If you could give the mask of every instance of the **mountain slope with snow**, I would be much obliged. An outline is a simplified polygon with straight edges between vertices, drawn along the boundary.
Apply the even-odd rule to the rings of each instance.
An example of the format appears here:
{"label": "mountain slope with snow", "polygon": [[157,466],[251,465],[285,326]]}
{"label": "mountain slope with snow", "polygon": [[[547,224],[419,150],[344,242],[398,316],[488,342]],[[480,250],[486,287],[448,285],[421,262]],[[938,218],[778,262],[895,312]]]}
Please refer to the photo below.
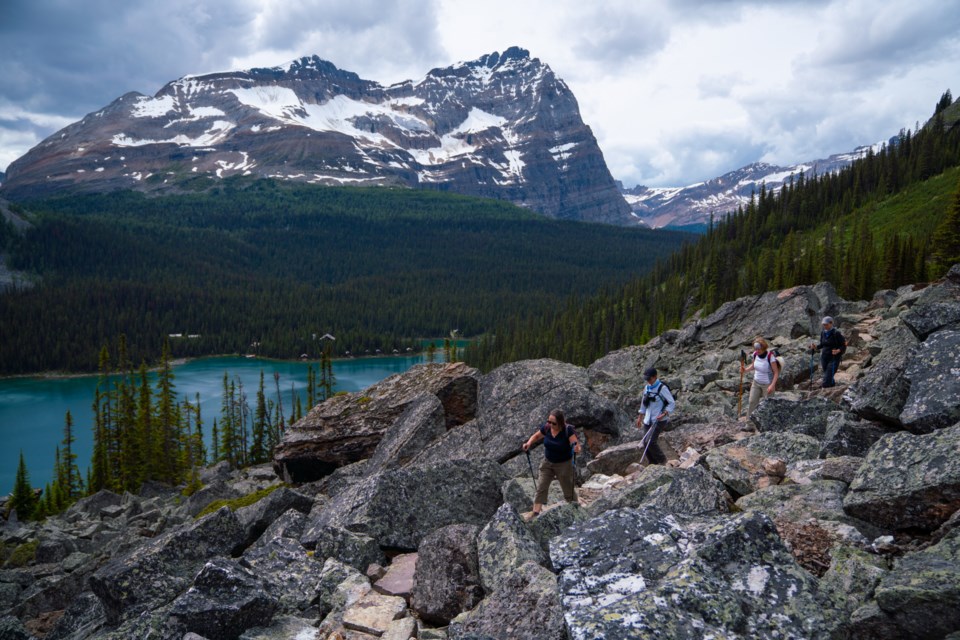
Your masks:
{"label": "mountain slope with snow", "polygon": [[642,186],[621,190],[633,212],[641,221],[654,228],[668,227],[675,228],[706,228],[712,215],[717,219],[748,204],[753,193],[758,193],[762,184],[768,191],[777,192],[787,181],[796,179],[802,174],[809,176],[836,172],[869,153],[879,151],[882,142],[874,145],[859,147],[852,152],[832,155],[825,159],[802,163],[788,167],[783,167],[760,162],[751,164],[713,179],[683,187],[653,188]]}
{"label": "mountain slope with snow", "polygon": [[635,225],[630,209],[618,191],[591,130],[582,121],[576,99],[565,83],[544,63],[515,47],[479,59],[429,71],[423,79],[382,86],[316,57],[301,58],[283,67],[184,77],[166,85],[153,97],[131,92],[46,139],[8,167],[4,192],[11,198],[35,196],[61,190],[104,191],[119,189],[166,190],[199,187],[231,175],[249,175],[329,185],[382,185],[428,188],[507,200],[552,217]]}

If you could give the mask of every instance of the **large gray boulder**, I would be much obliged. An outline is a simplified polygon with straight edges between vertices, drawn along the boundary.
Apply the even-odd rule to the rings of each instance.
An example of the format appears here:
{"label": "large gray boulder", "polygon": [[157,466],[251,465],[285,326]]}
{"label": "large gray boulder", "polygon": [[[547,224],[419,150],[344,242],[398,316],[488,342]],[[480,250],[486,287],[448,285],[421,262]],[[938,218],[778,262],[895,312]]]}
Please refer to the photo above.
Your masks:
{"label": "large gray boulder", "polygon": [[719,447],[707,453],[705,463],[713,475],[719,479],[735,497],[746,495],[771,484],[777,484],[784,475],[777,472],[777,462],[791,463],[803,460],[818,459],[820,444],[816,439],[803,434],[770,432],[749,437],[734,443]]}
{"label": "large gray boulder", "polygon": [[722,483],[718,480],[703,466],[696,466],[688,469],[675,469],[671,482],[655,489],[651,494],[649,502],[663,513],[669,513],[695,516],[718,515],[730,512],[729,497]]}
{"label": "large gray boulder", "polygon": [[371,537],[382,547],[415,550],[426,535],[435,529],[451,524],[485,524],[503,502],[500,486],[507,480],[500,466],[491,460],[451,461],[429,467],[392,470],[375,476],[339,494],[317,514],[309,530],[321,527],[335,527]]}
{"label": "large gray boulder", "polygon": [[799,433],[819,439],[824,437],[829,416],[839,409],[838,405],[823,397],[813,398],[809,400],[795,401],[774,396],[764,400],[751,415],[751,419],[760,432]]}
{"label": "large gray boulder", "polygon": [[307,522],[307,515],[302,512],[295,509],[289,509],[272,522],[251,547],[255,547],[267,543],[277,537],[284,537],[298,540],[302,534]]}
{"label": "large gray boulder", "polygon": [[313,499],[286,487],[281,487],[255,503],[237,510],[236,515],[245,532],[244,546],[250,545],[258,539],[271,524],[287,511],[292,509],[305,514],[309,513],[313,505]]}
{"label": "large gray boulder", "polygon": [[247,629],[262,625],[268,625],[278,605],[277,600],[269,594],[263,581],[251,572],[234,561],[223,558],[214,558],[205,564],[196,577],[190,589],[181,595],[174,601],[170,611],[171,622],[211,640],[232,640]]}
{"label": "large gray boulder", "polygon": [[480,532],[477,538],[477,547],[481,584],[487,593],[493,593],[514,574],[520,566],[529,561],[545,566],[549,562],[547,556],[516,511],[508,504],[504,504],[498,510],[491,520]]}
{"label": "large gray boulder", "polygon": [[549,553],[549,541],[576,523],[586,519],[588,515],[574,503],[564,503],[556,507],[546,510],[538,517],[530,521],[527,525],[531,533],[545,553]]}
{"label": "large gray boulder", "polygon": [[933,531],[960,508],[960,433],[960,422],[952,427],[939,430],[927,435],[918,435],[902,432],[883,436],[869,452],[851,484],[844,500],[844,510],[852,516],[886,529]]}
{"label": "large gray boulder", "polygon": [[834,637],[844,637],[844,631],[849,630],[849,621],[853,612],[872,601],[877,586],[889,569],[887,561],[883,558],[854,547],[840,546],[833,549],[830,567],[820,580],[820,593],[834,614],[826,617],[837,625]]}
{"label": "large gray boulder", "polygon": [[625,469],[631,464],[641,462],[646,448],[645,441],[637,440],[606,448],[601,453],[588,463],[587,467],[591,472],[605,475],[624,474]]}
{"label": "large gray boulder", "polygon": [[[79,640],[91,637],[106,625],[106,618],[103,607],[99,599],[92,593],[88,591],[81,594],[74,599],[47,634],[45,640]],[[1,633],[0,637],[4,637]]]}
{"label": "large gray boulder", "polygon": [[85,589],[87,579],[92,572],[93,562],[85,568],[71,573],[55,573],[41,577],[21,592],[18,597],[19,603],[13,608],[13,612],[23,619],[33,618],[50,611],[63,610]]}
{"label": "large gray boulder", "polygon": [[860,636],[883,640],[894,640],[902,638],[943,638],[952,632],[960,631],[960,530],[955,530],[937,544],[921,551],[903,556],[890,571],[882,576],[875,590],[875,602],[864,605],[853,614]]}
{"label": "large gray boulder", "polygon": [[444,626],[461,613],[474,608],[483,598],[483,589],[480,580],[476,538],[481,528],[475,525],[450,525],[436,530],[425,537],[419,546],[411,607],[424,620],[430,623]]}
{"label": "large gray boulder", "polygon": [[[372,590],[368,579],[357,570],[332,558],[328,558],[323,564],[320,582],[316,585],[317,593],[317,605],[322,622],[320,628],[322,633],[328,634],[339,626],[344,612]],[[327,637],[325,634],[318,637]]]}
{"label": "large gray boulder", "polygon": [[0,637],[4,640],[36,640],[24,627],[21,621],[13,615],[5,615],[0,618]]}
{"label": "large gray boulder", "polygon": [[72,505],[64,512],[63,517],[69,520],[73,514],[78,514],[83,516],[87,519],[99,518],[103,508],[113,506],[120,506],[123,499],[121,495],[108,490],[101,490],[94,494],[81,499]]}
{"label": "large gray boulder", "polygon": [[880,323],[878,328],[880,332],[872,348],[880,350],[878,355],[874,356],[869,367],[865,371],[863,376],[844,392],[844,399],[857,414],[869,420],[875,420],[896,426],[900,426],[900,415],[910,392],[910,383],[905,374],[907,366],[914,360],[919,343],[915,335],[898,318]]}
{"label": "large gray boulder", "polygon": [[246,550],[240,560],[240,564],[264,581],[267,590],[272,599],[276,601],[278,611],[293,614],[299,614],[309,609],[316,599],[316,587],[322,576],[322,563],[309,556],[307,551],[296,538],[278,535],[267,538],[265,534],[256,544]]}
{"label": "large gray boulder", "polygon": [[567,634],[556,579],[553,573],[533,562],[527,562],[516,570],[500,588],[481,602],[476,608],[455,618],[447,629],[449,639],[506,638],[521,640],[566,640]]}
{"label": "large gray boulder", "polygon": [[[910,382],[910,391],[900,415],[900,421],[904,427],[915,433],[926,433],[949,426],[960,420],[960,330],[942,330],[932,334],[922,343],[916,355],[906,366],[906,375]],[[956,304],[960,310],[960,300]]]}
{"label": "large gray boulder", "polygon": [[368,535],[353,532],[334,525],[323,524],[317,521],[308,525],[300,541],[303,546],[314,551],[314,557],[321,561],[327,558],[334,558],[361,571],[365,571],[370,564],[385,564],[386,558],[376,539]]}
{"label": "large gray boulder", "polygon": [[654,492],[661,487],[670,485],[677,476],[678,470],[660,465],[649,465],[640,473],[628,479],[621,484],[603,492],[586,508],[586,512],[592,517],[614,509],[619,509],[627,507],[637,508],[646,503]]}
{"label": "large gray boulder", "polygon": [[483,376],[479,385],[478,418],[474,423],[449,432],[424,453],[419,462],[428,463],[451,458],[481,456],[503,462],[522,454],[521,446],[547,418],[550,410],[561,409],[567,421],[574,426],[585,445],[582,461],[588,460],[594,448],[598,452],[611,439],[615,439],[630,422],[629,417],[612,402],[591,390],[586,369],[553,360],[529,360],[504,365]]}
{"label": "large gray boulder", "polygon": [[829,458],[845,456],[863,457],[876,442],[884,435],[889,433],[890,429],[879,423],[859,419],[842,411],[835,411],[827,416],[825,431],[821,440],[820,458]]}
{"label": "large gray boulder", "polygon": [[700,342],[721,342],[725,344],[750,344],[755,336],[781,337],[795,338],[818,335],[820,322],[825,306],[821,296],[834,300],[839,300],[829,283],[820,283],[819,290],[808,286],[800,286],[780,291],[769,292],[756,296],[747,296],[724,304],[708,317],[699,322],[696,338]]}
{"label": "large gray boulder", "polygon": [[281,442],[274,450],[274,466],[278,476],[292,482],[310,482],[330,473],[336,468],[370,457],[376,449],[386,431],[390,429],[413,401],[426,392],[437,397],[443,407],[447,429],[472,420],[476,411],[478,371],[462,363],[416,365],[406,372],[392,376],[360,392],[338,395],[311,409],[307,415],[287,430]]}
{"label": "large gray boulder", "polygon": [[576,526],[551,542],[551,559],[559,574],[559,583],[568,631],[573,638],[701,638],[705,637],[802,638],[826,637],[827,627],[818,597],[816,580],[797,565],[781,541],[772,522],[763,514],[747,513],[720,520],[659,514],[655,508],[614,510]]}
{"label": "large gray boulder", "polygon": [[697,466],[687,469],[676,469],[650,464],[642,473],[622,484],[605,492],[586,509],[589,514],[595,516],[610,510],[627,507],[636,508],[646,505],[653,505],[664,513],[691,515],[723,514],[729,512],[728,495],[722,483],[703,467]]}
{"label": "large gray boulder", "polygon": [[735,506],[744,511],[761,511],[778,524],[781,535],[787,542],[795,547],[805,546],[806,539],[818,535],[834,541],[865,546],[872,540],[886,532],[882,529],[849,516],[843,509],[843,501],[847,486],[842,482],[834,480],[816,480],[806,484],[781,484],[767,487],[738,499]]}
{"label": "large gray boulder", "polygon": [[901,317],[905,324],[922,340],[934,332],[945,328],[960,329],[960,279],[957,275],[960,271],[958,265],[954,265],[945,280],[932,286],[923,289],[916,301]]}
{"label": "large gray boulder", "polygon": [[405,466],[425,448],[447,431],[445,410],[439,398],[432,393],[424,393],[414,398],[406,407],[391,427],[385,431],[383,437],[367,463],[366,472],[372,474],[381,471]]}
{"label": "large gray boulder", "polygon": [[109,624],[114,624],[169,602],[188,587],[197,571],[209,558],[228,555],[239,547],[244,539],[245,533],[235,514],[225,507],[193,523],[191,523],[135,548],[128,554],[112,560],[93,574],[89,580],[90,589],[101,599]]}
{"label": "large gray boulder", "polygon": [[231,483],[221,479],[214,482],[206,486],[189,496],[180,509],[190,517],[194,517],[198,515],[212,503],[218,501],[233,500],[242,497],[243,493]]}
{"label": "large gray boulder", "polygon": [[736,421],[725,421],[721,420],[704,423],[690,423],[684,424],[662,434],[659,440],[667,442],[676,452],[682,452],[689,448],[693,448],[699,452],[703,453],[724,445],[732,443],[757,434],[751,423]]}

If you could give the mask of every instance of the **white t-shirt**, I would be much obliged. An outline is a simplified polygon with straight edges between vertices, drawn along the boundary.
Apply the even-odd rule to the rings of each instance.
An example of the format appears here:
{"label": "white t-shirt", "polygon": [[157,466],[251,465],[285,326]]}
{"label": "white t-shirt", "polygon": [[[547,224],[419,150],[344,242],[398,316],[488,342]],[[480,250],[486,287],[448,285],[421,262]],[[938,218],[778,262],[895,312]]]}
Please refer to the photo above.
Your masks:
{"label": "white t-shirt", "polygon": [[755,375],[754,376],[754,381],[762,385],[769,385],[772,381],[772,367],[769,360],[772,359],[769,351],[762,356],[755,354],[753,363]]}

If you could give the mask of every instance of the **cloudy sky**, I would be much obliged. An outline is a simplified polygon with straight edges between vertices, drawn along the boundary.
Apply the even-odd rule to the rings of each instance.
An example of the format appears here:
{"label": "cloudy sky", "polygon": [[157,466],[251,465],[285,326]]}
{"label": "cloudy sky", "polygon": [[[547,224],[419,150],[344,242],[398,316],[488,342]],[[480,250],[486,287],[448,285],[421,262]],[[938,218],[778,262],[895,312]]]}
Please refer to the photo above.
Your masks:
{"label": "cloudy sky", "polygon": [[628,185],[679,186],[707,179],[757,160],[783,164],[819,158],[886,138],[929,117],[944,89],[960,96],[960,2],[934,0],[481,0],[5,0],[0,15],[0,170],[51,133],[131,90],[152,95],[166,83],[183,75],[280,64],[312,53],[382,84],[421,78],[428,70],[519,44],[551,66],[576,94],[584,119],[594,130],[614,177]]}

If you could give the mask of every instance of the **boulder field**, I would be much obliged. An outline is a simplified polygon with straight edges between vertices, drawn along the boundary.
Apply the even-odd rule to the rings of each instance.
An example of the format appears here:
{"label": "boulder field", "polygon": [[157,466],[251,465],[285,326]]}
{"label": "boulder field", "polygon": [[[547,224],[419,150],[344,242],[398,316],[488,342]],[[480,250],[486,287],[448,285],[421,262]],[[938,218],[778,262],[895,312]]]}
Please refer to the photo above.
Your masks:
{"label": "boulder field", "polygon": [[[826,283],[738,299],[646,343],[614,351],[585,368],[551,360],[516,361],[484,374],[462,363],[420,365],[364,390],[328,399],[287,432],[270,465],[232,470],[222,463],[201,470],[202,489],[185,499],[181,487],[148,486],[139,495],[98,492],[43,522],[19,522],[12,512],[0,524],[0,639],[313,640],[687,638],[853,639],[960,638],[960,268],[959,264],[942,281],[877,293],[871,301],[845,301]],[[539,446],[526,455],[520,446],[556,407],[563,410],[585,445],[577,460],[578,504],[563,503],[555,485],[545,512],[533,519],[531,470],[544,458]],[[757,334],[766,337],[786,361],[780,388],[747,419],[738,419],[739,357]],[[659,440],[669,462],[648,466],[635,422],[643,383],[639,372],[651,365],[678,395],[677,412]],[[834,388],[822,389],[809,350],[823,315],[834,316],[849,345]],[[266,496],[249,506],[203,511],[211,502],[254,494]]]}

